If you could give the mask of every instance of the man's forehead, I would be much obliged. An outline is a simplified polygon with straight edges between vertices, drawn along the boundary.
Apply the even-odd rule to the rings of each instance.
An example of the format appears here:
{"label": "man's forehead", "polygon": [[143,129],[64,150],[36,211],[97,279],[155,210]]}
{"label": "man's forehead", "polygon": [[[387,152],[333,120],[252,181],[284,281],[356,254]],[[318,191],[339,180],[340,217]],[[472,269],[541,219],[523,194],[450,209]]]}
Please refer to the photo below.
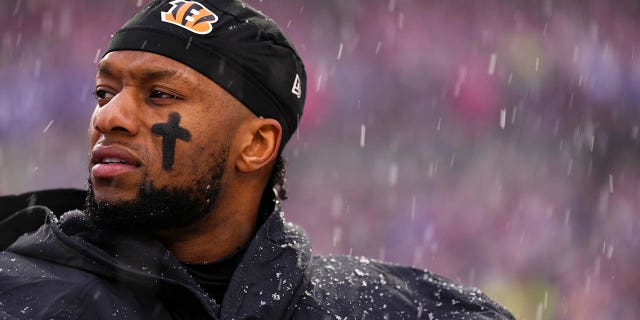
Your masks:
{"label": "man's forehead", "polygon": [[197,83],[194,78],[199,76],[199,73],[188,66],[169,58],[153,53],[138,51],[113,51],[104,56],[97,65],[97,77],[107,76],[108,77],[117,77],[128,76],[135,79],[144,80],[160,78],[172,78],[183,81]]}

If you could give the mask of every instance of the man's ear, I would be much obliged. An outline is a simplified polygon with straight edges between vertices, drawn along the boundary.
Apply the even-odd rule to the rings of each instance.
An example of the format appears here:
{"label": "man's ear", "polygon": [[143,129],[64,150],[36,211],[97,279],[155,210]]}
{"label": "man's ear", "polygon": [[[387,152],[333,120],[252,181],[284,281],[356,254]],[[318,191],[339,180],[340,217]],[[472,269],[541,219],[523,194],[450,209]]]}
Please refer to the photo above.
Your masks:
{"label": "man's ear", "polygon": [[247,124],[248,134],[242,143],[241,151],[237,159],[236,166],[239,171],[247,173],[259,170],[268,165],[275,160],[278,154],[282,137],[282,129],[280,124],[275,119],[253,118]]}

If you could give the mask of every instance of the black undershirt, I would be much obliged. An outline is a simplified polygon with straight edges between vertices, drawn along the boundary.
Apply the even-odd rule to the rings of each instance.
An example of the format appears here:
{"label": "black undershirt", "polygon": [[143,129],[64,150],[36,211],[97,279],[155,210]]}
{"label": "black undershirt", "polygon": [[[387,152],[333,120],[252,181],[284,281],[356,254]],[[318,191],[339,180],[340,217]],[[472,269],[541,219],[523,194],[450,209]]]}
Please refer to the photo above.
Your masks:
{"label": "black undershirt", "polygon": [[[239,265],[250,244],[246,244],[245,247],[240,248],[235,252],[219,260],[208,263],[198,264],[182,263],[194,279],[205,291],[213,299],[220,305],[222,305],[224,295],[227,289],[234,272]],[[262,200],[260,204],[259,213],[257,219],[257,228],[258,230],[269,217],[274,210],[273,194],[270,188],[265,188]]]}
{"label": "black undershirt", "polygon": [[219,304],[222,305],[223,298],[235,270],[240,263],[246,251],[246,248],[242,248],[228,256],[217,261],[209,263],[198,264],[182,263],[195,280],[205,291],[205,292]]}

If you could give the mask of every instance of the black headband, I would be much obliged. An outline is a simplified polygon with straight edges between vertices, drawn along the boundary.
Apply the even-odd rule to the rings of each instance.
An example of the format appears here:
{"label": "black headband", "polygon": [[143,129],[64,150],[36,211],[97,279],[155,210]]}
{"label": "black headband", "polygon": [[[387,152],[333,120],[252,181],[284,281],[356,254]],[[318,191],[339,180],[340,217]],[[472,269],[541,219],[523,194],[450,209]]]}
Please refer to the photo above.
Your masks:
{"label": "black headband", "polygon": [[303,64],[291,43],[273,21],[241,1],[235,0],[197,1],[175,0],[155,0],[135,15],[113,36],[105,55],[111,51],[126,50],[145,51],[162,55],[182,63],[198,71],[219,85],[242,103],[256,115],[277,120],[283,128],[283,136],[282,149],[296,129],[303,110],[306,92],[306,75]]}

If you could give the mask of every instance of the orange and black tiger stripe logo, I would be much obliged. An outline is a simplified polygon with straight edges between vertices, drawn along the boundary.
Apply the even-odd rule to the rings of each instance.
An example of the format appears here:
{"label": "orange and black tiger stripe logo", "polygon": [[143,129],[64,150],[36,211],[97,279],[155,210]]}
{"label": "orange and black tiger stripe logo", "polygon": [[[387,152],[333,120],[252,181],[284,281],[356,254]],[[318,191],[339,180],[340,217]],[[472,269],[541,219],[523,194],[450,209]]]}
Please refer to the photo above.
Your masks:
{"label": "orange and black tiger stripe logo", "polygon": [[205,7],[201,4],[195,1],[176,0],[169,3],[173,6],[166,12],[161,12],[161,20],[164,22],[175,24],[195,33],[200,34],[209,34],[213,29],[213,24],[218,21],[218,16]]}

